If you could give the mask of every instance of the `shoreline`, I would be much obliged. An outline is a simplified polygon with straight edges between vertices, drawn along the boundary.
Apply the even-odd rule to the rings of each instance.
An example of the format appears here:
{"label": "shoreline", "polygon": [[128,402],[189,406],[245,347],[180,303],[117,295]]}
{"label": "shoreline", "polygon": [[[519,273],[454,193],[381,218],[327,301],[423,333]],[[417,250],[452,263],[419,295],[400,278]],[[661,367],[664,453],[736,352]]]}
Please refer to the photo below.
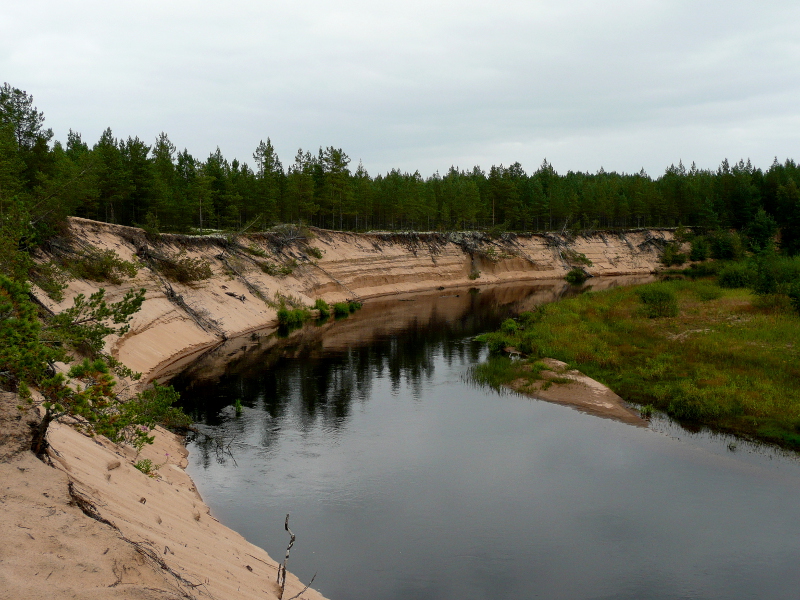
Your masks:
{"label": "shoreline", "polygon": [[[48,599],[69,594],[76,598],[165,598],[277,598],[274,577],[277,563],[234,531],[217,522],[184,469],[187,453],[173,433],[157,430],[155,443],[137,457],[133,451],[79,433],[67,425],[55,424],[50,435],[52,470],[17,443],[2,461],[4,550],[0,551],[1,598]],[[275,302],[289,299],[310,305],[316,296],[334,302],[349,298],[375,298],[443,289],[562,278],[571,265],[543,236],[529,236],[510,245],[499,241],[486,244],[510,250],[497,261],[449,242],[413,245],[401,236],[315,231],[311,241],[324,254],[319,263],[301,262],[288,277],[269,276],[251,259],[237,255],[239,269],[232,273],[225,265],[230,264],[213,239],[179,240],[180,236],[162,236],[161,249],[208,261],[215,276],[193,285],[170,285],[143,265],[138,276],[118,286],[71,280],[63,302],[57,303],[37,294],[44,305],[55,312],[63,310],[77,293],[89,294],[104,286],[110,302],[121,298],[129,289],[146,288],[146,300],[125,337],[106,341],[113,356],[143,376],[140,386],[157,378],[166,378],[229,339],[272,328],[277,324]],[[603,234],[577,240],[572,251],[591,257],[596,275],[648,274],[658,267],[659,243],[671,240],[671,232],[647,231],[620,235],[613,244]],[[103,250],[114,250],[123,260],[134,260],[140,243],[148,244],[141,230],[71,218],[72,235],[82,243]],[[261,248],[276,260],[297,260],[299,248],[275,250],[266,245]],[[143,457],[160,466],[158,479],[149,477],[132,466]],[[286,593],[289,598],[304,587],[289,573]],[[302,596],[310,600],[324,598],[310,587]],[[16,401],[3,399],[10,415]],[[257,294],[274,304],[259,301]],[[471,276],[478,270],[481,281]]]}

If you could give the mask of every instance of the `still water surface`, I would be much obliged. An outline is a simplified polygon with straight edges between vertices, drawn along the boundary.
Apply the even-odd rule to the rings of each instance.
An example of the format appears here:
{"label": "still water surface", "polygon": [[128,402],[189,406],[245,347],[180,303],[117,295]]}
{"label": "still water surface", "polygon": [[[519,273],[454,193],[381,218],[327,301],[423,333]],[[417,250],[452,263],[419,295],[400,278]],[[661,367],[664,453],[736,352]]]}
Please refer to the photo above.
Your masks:
{"label": "still water surface", "polygon": [[[471,384],[466,374],[486,353],[471,337],[496,326],[510,315],[563,295],[563,283],[488,288],[474,294],[464,290],[373,301],[347,320],[306,327],[285,339],[269,336],[233,340],[173,380],[202,430],[229,443],[235,462],[201,436],[190,443],[190,473],[217,518],[280,559],[288,541],[282,525],[287,512],[297,539],[288,567],[304,580],[317,573],[314,587],[333,600],[489,599],[800,598],[800,465],[796,458],[756,447],[705,433],[693,434],[660,419],[645,430],[510,393],[502,394]],[[238,418],[230,405],[239,397],[245,409]],[[594,281],[597,288],[619,283]]]}

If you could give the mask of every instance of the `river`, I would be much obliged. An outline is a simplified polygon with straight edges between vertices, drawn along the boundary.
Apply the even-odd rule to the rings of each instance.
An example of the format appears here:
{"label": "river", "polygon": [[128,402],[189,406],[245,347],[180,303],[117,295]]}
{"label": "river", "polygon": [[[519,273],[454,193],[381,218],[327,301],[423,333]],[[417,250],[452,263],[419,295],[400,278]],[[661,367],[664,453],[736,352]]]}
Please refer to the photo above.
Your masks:
{"label": "river", "polygon": [[[190,475],[217,518],[281,560],[289,537],[282,529],[286,513],[297,538],[288,567],[307,583],[317,573],[313,586],[332,600],[571,599],[796,598],[800,592],[800,464],[795,456],[705,432],[689,432],[659,417],[647,428],[635,427],[511,393],[498,393],[470,382],[469,369],[487,356],[474,335],[497,327],[507,316],[575,292],[560,282],[456,290],[372,300],[348,319],[307,326],[288,335],[253,335],[229,342],[200,360],[172,381],[203,433],[190,441]],[[633,282],[625,279],[590,281],[596,289]],[[239,398],[244,408],[238,417],[232,405]]]}

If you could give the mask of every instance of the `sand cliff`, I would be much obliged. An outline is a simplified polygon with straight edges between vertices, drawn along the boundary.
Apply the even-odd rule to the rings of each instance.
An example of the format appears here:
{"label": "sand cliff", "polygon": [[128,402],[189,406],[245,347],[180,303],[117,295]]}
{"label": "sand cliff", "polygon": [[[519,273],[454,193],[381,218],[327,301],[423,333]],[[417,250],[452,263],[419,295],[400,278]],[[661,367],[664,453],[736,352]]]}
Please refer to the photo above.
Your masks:
{"label": "sand cliff", "polygon": [[[174,373],[203,352],[245,332],[276,326],[277,307],[283,302],[309,306],[319,297],[329,302],[443,288],[562,277],[573,266],[583,265],[591,275],[643,274],[656,270],[663,245],[673,239],[671,231],[651,230],[612,234],[600,232],[575,238],[552,235],[510,235],[494,240],[474,234],[356,234],[318,230],[293,230],[244,238],[171,236],[149,239],[140,230],[79,219],[69,220],[72,246],[115,251],[121,258],[142,263],[138,275],[119,286],[72,280],[62,304],[38,296],[53,312],[66,308],[77,293],[89,294],[104,286],[111,301],[121,298],[129,289],[146,288],[146,300],[125,337],[107,340],[107,346],[118,359],[150,380]],[[186,453],[175,436],[159,430],[155,444],[136,457],[132,450],[84,436],[67,425],[56,425],[51,434],[53,470],[24,450],[25,416],[16,411],[14,399],[5,394],[0,405],[0,430],[12,432],[0,440],[0,463],[3,543],[0,549],[0,598],[276,598],[276,561],[213,518],[184,471]],[[147,265],[154,254],[202,259],[211,265],[213,277],[186,285],[175,283]],[[157,477],[149,477],[131,466],[137,458],[149,458],[160,467]],[[295,596],[304,586],[290,575],[285,598]],[[322,598],[310,589],[302,597]]]}
{"label": "sand cliff", "polygon": [[[71,233],[75,244],[113,250],[123,259],[141,262],[140,256],[156,251],[165,255],[198,258],[211,264],[213,278],[184,285],[169,281],[145,265],[136,277],[119,286],[104,284],[110,299],[120,298],[127,290],[140,287],[147,289],[146,301],[124,338],[107,341],[112,353],[125,364],[149,378],[162,377],[181,368],[197,354],[233,336],[275,325],[277,306],[282,302],[312,305],[317,297],[330,302],[467,285],[479,286],[511,281],[561,279],[572,266],[582,266],[591,276],[651,273],[658,268],[663,246],[673,238],[670,230],[644,230],[622,233],[598,233],[572,238],[552,234],[508,235],[496,240],[469,233],[356,234],[313,229],[235,239],[165,235],[156,241],[148,240],[141,230],[71,218]],[[61,305],[44,300],[55,312],[69,305],[76,293],[92,293],[100,284],[73,280]]]}

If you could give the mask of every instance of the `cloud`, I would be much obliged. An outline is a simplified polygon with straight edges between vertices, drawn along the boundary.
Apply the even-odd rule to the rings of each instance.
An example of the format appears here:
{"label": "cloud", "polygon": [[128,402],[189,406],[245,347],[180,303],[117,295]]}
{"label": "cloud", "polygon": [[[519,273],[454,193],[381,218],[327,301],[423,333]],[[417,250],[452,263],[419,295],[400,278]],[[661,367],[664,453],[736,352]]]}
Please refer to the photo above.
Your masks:
{"label": "cloud", "polygon": [[800,5],[782,0],[754,6],[751,2],[614,0],[604,3],[576,0],[491,3],[473,1],[411,2],[389,5],[353,0],[336,3],[308,0],[286,3],[241,0],[225,3],[196,1],[120,2],[36,0],[7,8],[0,22],[0,68],[9,82],[31,93],[60,139],[72,127],[93,142],[107,126],[119,136],[136,135],[150,141],[163,129],[177,145],[202,158],[219,146],[227,157],[248,160],[259,140],[270,136],[286,164],[299,147],[340,146],[374,174],[396,167],[425,174],[469,161],[485,166],[518,160],[530,170],[548,156],[559,170],[646,170],[655,174],[679,159],[712,168],[723,158],[752,157],[760,166],[793,153],[800,130]]}

